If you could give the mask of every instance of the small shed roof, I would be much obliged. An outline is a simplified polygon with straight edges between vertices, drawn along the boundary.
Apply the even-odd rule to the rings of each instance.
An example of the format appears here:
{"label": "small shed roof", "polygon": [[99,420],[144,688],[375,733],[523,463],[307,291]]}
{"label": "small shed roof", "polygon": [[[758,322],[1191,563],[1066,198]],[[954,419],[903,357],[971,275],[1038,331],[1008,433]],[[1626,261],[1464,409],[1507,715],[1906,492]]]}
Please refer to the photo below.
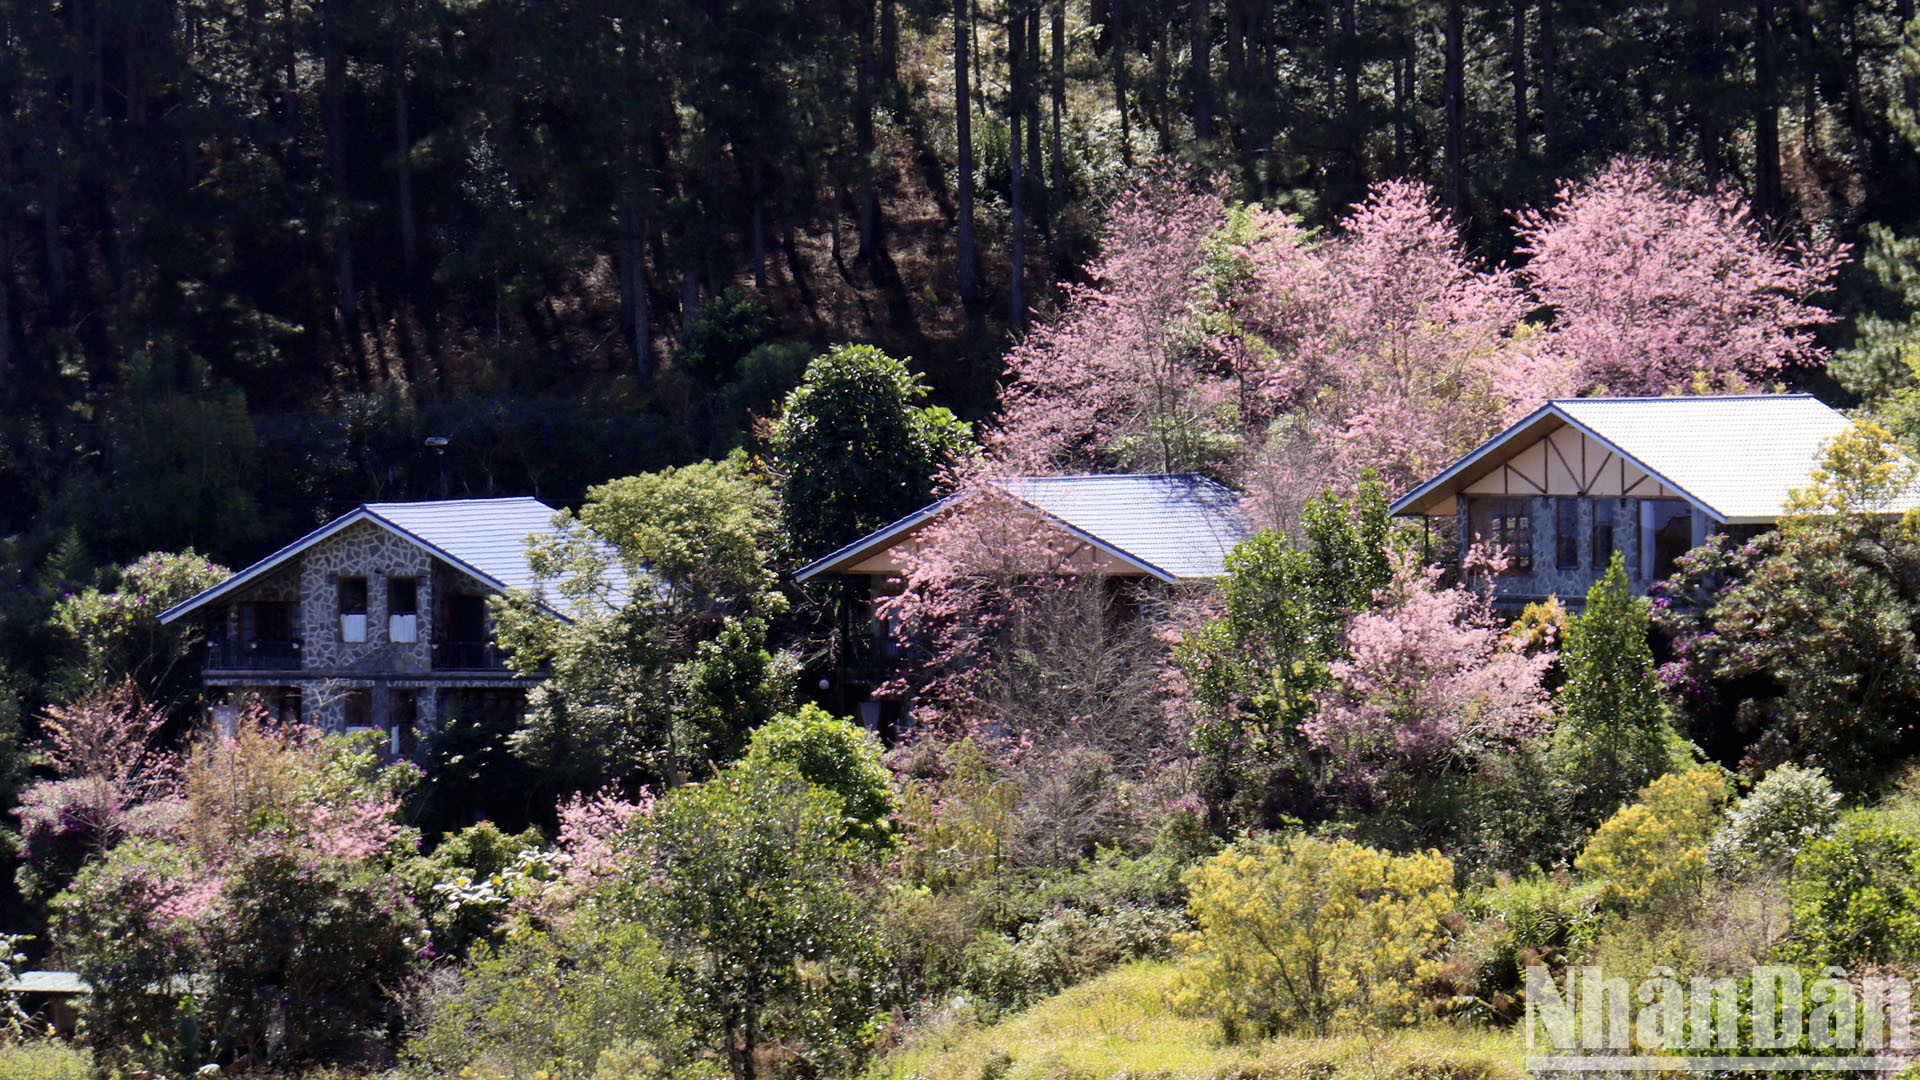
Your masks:
{"label": "small shed roof", "polygon": [[[1397,514],[1452,513],[1453,496],[1556,429],[1573,426],[1641,467],[1716,520],[1733,524],[1769,524],[1782,516],[1790,491],[1807,485],[1827,443],[1852,425],[1847,417],[1807,394],[1554,399],[1397,500],[1391,509]],[[1920,503],[1920,491],[1886,509],[1902,512]]]}
{"label": "small shed roof", "polygon": [[[330,522],[237,573],[225,581],[174,606],[159,615],[161,623],[172,622],[268,574],[302,552],[356,524],[366,521],[412,542],[490,587],[501,591],[533,587],[537,583],[527,559],[527,542],[531,537],[553,535],[555,510],[532,497],[368,503]],[[627,587],[617,562],[610,569],[617,592]]]}
{"label": "small shed roof", "polygon": [[0,992],[70,995],[91,993],[91,987],[78,973],[66,971],[31,970],[16,974],[10,981],[0,986]]}
{"label": "small shed roof", "polygon": [[[995,488],[1147,575],[1166,581],[1212,578],[1223,573],[1226,554],[1253,532],[1234,491],[1209,479],[1193,475],[1114,474],[1103,475],[1007,477],[987,482]],[[945,498],[801,568],[795,575],[797,582],[841,570],[889,548],[964,498],[964,494]]]}

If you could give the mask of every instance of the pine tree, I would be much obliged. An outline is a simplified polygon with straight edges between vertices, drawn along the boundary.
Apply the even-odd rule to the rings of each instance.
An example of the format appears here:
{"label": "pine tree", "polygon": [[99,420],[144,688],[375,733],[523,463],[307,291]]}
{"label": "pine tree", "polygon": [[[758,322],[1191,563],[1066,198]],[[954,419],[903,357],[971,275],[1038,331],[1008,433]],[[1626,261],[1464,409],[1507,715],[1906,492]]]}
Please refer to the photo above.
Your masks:
{"label": "pine tree", "polygon": [[1560,659],[1567,678],[1559,696],[1560,722],[1554,745],[1554,762],[1576,787],[1575,812],[1588,827],[1609,816],[1646,784],[1669,770],[1675,736],[1667,722],[1656,684],[1648,632],[1650,615],[1647,601],[1630,595],[1623,558],[1616,550],[1606,574],[1589,589],[1584,612],[1572,624]]}

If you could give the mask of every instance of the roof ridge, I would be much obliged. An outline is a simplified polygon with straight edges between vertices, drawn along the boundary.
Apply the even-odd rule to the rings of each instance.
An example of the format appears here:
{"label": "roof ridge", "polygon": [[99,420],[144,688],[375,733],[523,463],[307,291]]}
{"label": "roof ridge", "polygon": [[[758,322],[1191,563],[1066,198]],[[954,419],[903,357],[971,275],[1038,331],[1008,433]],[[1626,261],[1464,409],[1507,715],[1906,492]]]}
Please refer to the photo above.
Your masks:
{"label": "roof ridge", "polygon": [[1808,399],[1818,400],[1813,394],[1804,391],[1780,394],[1757,393],[1720,395],[1672,395],[1650,396],[1620,395],[1581,397],[1551,398],[1548,403],[1554,405],[1588,403],[1651,403],[1658,402],[1689,403],[1752,400],[1767,400],[1771,401]]}

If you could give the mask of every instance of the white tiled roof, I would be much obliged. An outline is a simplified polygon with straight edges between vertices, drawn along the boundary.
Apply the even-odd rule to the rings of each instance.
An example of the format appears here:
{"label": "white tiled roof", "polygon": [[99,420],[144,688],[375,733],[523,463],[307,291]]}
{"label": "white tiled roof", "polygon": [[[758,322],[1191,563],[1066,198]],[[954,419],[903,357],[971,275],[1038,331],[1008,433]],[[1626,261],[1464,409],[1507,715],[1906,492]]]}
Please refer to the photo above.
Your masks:
{"label": "white tiled roof", "polygon": [[[1470,483],[1476,472],[1533,441],[1528,432],[1569,423],[1608,444],[1725,523],[1768,523],[1782,515],[1790,491],[1807,485],[1827,443],[1851,425],[1847,417],[1807,394],[1555,399],[1397,501],[1394,512],[1428,504],[1448,488]],[[1920,504],[1920,491],[1885,509],[1896,513]]]}
{"label": "white tiled roof", "polygon": [[554,510],[536,499],[526,497],[412,502],[366,503],[368,513],[421,540],[505,588],[532,588],[536,582],[527,562],[527,540],[531,535],[552,535]]}
{"label": "white tiled roof", "polygon": [[[1223,574],[1226,554],[1253,532],[1235,492],[1211,480],[1193,475],[1112,474],[1108,475],[1002,477],[989,483],[1156,577],[1169,582],[1185,578],[1213,578]],[[896,544],[927,521],[954,505],[959,497],[952,496],[913,513],[803,567],[794,574],[798,582],[843,569]]]}
{"label": "white tiled roof", "polygon": [[[526,558],[529,537],[554,534],[554,509],[533,498],[511,498],[369,503],[332,521],[233,575],[227,580],[172,607],[159,615],[162,622],[172,621],[263,576],[305,550],[355,524],[369,521],[411,540],[487,585],[502,589],[531,588],[537,583]],[[619,602],[630,587],[626,571],[610,556],[607,576],[614,602]],[[567,617],[556,606],[555,613]]]}
{"label": "white tiled roof", "polygon": [[1177,578],[1212,578],[1223,574],[1225,556],[1252,532],[1233,490],[1197,476],[1097,475],[1056,477],[1018,477],[1001,481],[998,486],[1014,497]]}

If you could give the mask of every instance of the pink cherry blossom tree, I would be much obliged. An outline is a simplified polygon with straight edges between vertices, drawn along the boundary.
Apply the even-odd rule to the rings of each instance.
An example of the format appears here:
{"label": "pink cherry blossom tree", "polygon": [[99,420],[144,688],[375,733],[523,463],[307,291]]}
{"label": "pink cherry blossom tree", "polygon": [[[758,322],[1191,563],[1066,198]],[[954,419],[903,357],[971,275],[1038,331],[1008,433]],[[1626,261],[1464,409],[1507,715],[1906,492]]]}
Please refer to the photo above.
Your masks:
{"label": "pink cherry blossom tree", "polygon": [[[1225,303],[1239,335],[1223,345],[1282,422],[1270,429],[1248,472],[1252,489],[1314,491],[1325,481],[1349,486],[1364,467],[1373,466],[1397,490],[1425,475],[1564,388],[1563,372],[1553,357],[1543,355],[1521,323],[1531,306],[1510,272],[1476,268],[1431,192],[1417,183],[1397,181],[1379,185],[1321,241],[1284,217],[1256,210],[1237,250],[1246,272]],[[1306,484],[1284,482],[1308,462],[1325,471]]]}
{"label": "pink cherry blossom tree", "polygon": [[1391,586],[1379,594],[1379,609],[1354,617],[1346,634],[1350,658],[1330,665],[1335,685],[1301,729],[1310,744],[1327,755],[1333,789],[1366,802],[1390,801],[1445,774],[1471,772],[1487,756],[1505,754],[1545,733],[1551,714],[1541,678],[1553,659],[1550,651],[1528,656],[1493,616],[1486,596],[1461,587],[1439,588],[1437,569],[1420,569],[1408,561],[1400,567]]}
{"label": "pink cherry blossom tree", "polygon": [[1156,168],[1109,207],[1098,256],[1088,267],[1089,284],[1068,286],[1060,313],[1034,329],[1008,354],[999,421],[986,433],[989,453],[1010,470],[1022,472],[1125,468],[1159,472],[1184,471],[1213,458],[1222,433],[1221,410],[1232,401],[1229,381],[1188,325],[1194,310],[1197,275],[1205,260],[1207,242],[1224,222],[1225,207],[1220,195],[1182,180],[1170,165]]}
{"label": "pink cherry blossom tree", "polygon": [[1668,394],[1694,389],[1737,390],[1789,366],[1821,363],[1829,354],[1810,331],[1834,317],[1811,301],[1829,287],[1847,252],[1840,243],[1772,242],[1761,232],[1743,198],[1730,190],[1704,194],[1688,191],[1650,162],[1623,157],[1587,180],[1563,183],[1552,207],[1518,214],[1519,253],[1527,259],[1522,272],[1540,299],[1554,309],[1553,349],[1570,363],[1581,385],[1617,394]]}

